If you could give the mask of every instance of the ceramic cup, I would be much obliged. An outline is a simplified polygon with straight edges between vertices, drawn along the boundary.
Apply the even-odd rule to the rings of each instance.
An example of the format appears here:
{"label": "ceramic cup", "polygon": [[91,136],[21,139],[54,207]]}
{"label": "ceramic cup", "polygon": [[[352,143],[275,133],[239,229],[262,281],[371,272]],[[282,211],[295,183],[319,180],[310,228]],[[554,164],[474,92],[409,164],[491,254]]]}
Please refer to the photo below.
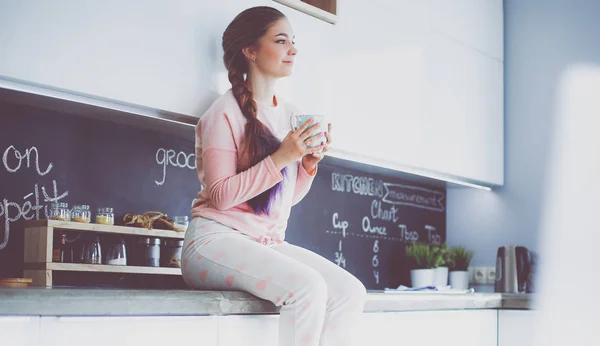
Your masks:
{"label": "ceramic cup", "polygon": [[[327,132],[327,124],[325,121],[325,115],[297,114],[295,114],[290,117],[290,124],[292,129],[296,130],[309,120],[309,119],[314,118],[314,124],[319,124],[319,126],[315,128],[311,135],[313,136],[320,132]],[[316,142],[309,146],[310,147],[320,146],[321,142]],[[322,143],[326,142],[326,138],[323,137]]]}

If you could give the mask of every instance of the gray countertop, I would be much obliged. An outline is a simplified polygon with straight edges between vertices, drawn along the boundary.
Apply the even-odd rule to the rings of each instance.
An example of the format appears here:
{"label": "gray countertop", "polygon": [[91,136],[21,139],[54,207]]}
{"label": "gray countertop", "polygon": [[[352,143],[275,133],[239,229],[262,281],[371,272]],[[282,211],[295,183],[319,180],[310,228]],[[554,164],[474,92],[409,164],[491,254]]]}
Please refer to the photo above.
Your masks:
{"label": "gray countertop", "polygon": [[[75,316],[113,316],[134,315],[138,316],[157,315],[219,315],[242,314],[278,314],[278,308],[271,303],[260,299],[246,293],[237,291],[156,290],[93,289],[69,288],[42,288],[32,287],[23,289],[9,288],[0,288],[0,315]],[[407,293],[385,293],[381,291],[369,291],[364,311],[369,313],[376,312],[424,311],[443,310],[486,309],[532,309],[533,296],[529,294],[471,293],[464,294],[448,293]]]}

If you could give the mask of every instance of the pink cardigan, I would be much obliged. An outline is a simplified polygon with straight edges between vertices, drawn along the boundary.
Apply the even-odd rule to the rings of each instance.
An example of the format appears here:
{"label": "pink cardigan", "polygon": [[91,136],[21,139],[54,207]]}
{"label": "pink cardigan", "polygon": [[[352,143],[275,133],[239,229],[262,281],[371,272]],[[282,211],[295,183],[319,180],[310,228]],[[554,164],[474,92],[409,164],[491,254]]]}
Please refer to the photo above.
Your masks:
{"label": "pink cardigan", "polygon": [[[259,240],[268,239],[276,243],[283,242],[291,207],[296,204],[308,193],[316,172],[306,172],[300,160],[287,167],[287,177],[281,197],[273,204],[270,215],[255,215],[247,201],[270,188],[283,179],[282,175],[276,168],[270,156],[245,171],[237,173],[237,169],[241,155],[238,149],[242,146],[246,121],[230,89],[215,101],[200,119],[196,127],[196,142],[195,146],[197,173],[203,188],[200,192],[191,212],[192,217],[201,217],[214,220]],[[258,119],[270,129],[281,141],[290,130],[290,117],[295,111],[292,105],[277,97],[277,106],[258,103]]]}

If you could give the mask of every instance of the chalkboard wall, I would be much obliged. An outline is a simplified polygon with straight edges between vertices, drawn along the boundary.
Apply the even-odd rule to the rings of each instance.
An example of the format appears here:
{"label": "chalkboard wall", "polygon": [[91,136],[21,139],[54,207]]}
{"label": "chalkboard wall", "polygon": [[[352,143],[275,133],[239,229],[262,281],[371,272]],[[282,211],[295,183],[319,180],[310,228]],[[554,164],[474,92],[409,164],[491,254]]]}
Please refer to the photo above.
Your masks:
{"label": "chalkboard wall", "polygon": [[[190,208],[200,188],[195,169],[193,130],[177,135],[30,106],[0,101],[0,227],[0,277],[22,276],[23,220],[46,219],[47,206],[53,201],[90,205],[92,211],[99,207],[113,207],[118,218],[127,213],[140,213],[151,210],[165,212],[170,216],[189,215]],[[445,186],[391,171],[338,159],[326,158],[320,165],[319,172],[308,195],[292,210],[287,233],[287,241],[315,251],[356,275],[370,290],[409,284],[405,264],[405,245],[411,241],[440,242],[445,241]]]}

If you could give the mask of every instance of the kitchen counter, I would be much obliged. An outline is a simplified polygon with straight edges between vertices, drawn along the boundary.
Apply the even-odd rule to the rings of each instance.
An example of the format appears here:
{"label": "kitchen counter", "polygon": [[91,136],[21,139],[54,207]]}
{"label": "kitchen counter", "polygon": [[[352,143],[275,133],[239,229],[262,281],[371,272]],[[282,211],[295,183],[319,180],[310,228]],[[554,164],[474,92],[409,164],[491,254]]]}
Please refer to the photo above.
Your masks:
{"label": "kitchen counter", "polygon": [[[77,288],[45,288],[31,287],[22,289],[12,288],[0,288],[0,316],[30,315],[39,316],[113,316],[206,315],[264,314],[277,314],[279,309],[271,303],[239,291],[156,290],[95,289]],[[381,291],[369,291],[364,311],[368,313],[377,312],[423,311],[481,309],[532,309],[533,296],[529,294],[471,293],[470,294],[409,292],[395,293],[385,293]]]}

